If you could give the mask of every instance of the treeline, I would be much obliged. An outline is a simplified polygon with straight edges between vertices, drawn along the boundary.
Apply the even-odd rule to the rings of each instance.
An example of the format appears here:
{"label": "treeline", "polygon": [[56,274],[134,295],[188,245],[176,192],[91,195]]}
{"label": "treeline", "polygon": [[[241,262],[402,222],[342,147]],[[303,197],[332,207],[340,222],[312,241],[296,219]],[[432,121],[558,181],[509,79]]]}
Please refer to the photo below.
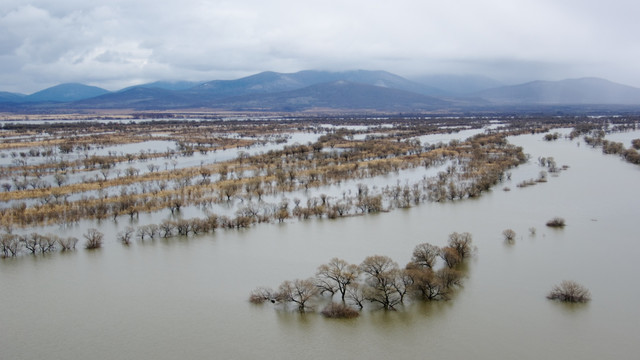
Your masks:
{"label": "treeline", "polygon": [[640,165],[640,153],[637,151],[640,150],[640,139],[633,139],[631,148],[626,148],[623,143],[619,142],[609,141],[605,139],[605,133],[602,131],[596,131],[590,136],[584,136],[584,142],[593,147],[601,147],[604,154],[611,154],[618,155],[626,161],[633,164]]}
{"label": "treeline", "polygon": [[22,252],[33,254],[44,254],[58,250],[67,251],[75,249],[79,239],[72,237],[61,237],[51,234],[43,234],[33,233],[25,235],[14,234],[10,232],[0,233],[0,251],[2,257],[14,257],[18,255]]}
{"label": "treeline", "polygon": [[442,248],[428,243],[419,244],[414,249],[411,260],[404,268],[400,268],[397,263],[387,256],[377,255],[366,257],[359,265],[351,264],[344,260],[335,257],[328,263],[319,266],[314,277],[307,279],[298,279],[281,283],[277,290],[261,287],[252,291],[249,298],[250,302],[257,304],[267,302],[282,304],[285,308],[293,304],[301,313],[309,310],[315,304],[330,303],[321,312],[327,317],[353,317],[368,304],[387,310],[393,310],[410,299],[414,301],[434,301],[450,299],[455,290],[461,286],[464,273],[459,266],[474,253],[471,234],[455,232],[449,235],[448,245]]}

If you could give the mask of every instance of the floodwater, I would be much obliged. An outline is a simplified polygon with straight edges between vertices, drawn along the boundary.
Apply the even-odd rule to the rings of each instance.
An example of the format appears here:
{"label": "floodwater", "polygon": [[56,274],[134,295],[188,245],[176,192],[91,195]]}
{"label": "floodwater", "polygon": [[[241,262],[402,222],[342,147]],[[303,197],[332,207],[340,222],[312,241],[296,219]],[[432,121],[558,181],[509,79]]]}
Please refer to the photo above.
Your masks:
{"label": "floodwater", "polygon": [[[532,156],[530,162],[512,170],[513,178],[477,199],[438,204],[430,203],[406,210],[335,220],[320,220],[258,225],[244,231],[223,231],[196,237],[120,245],[112,234],[117,226],[108,221],[100,225],[107,235],[107,242],[102,250],[19,257],[0,261],[0,305],[0,352],[5,359],[254,359],[258,358],[303,359],[473,358],[478,359],[571,359],[636,358],[640,348],[637,338],[640,333],[640,288],[636,287],[640,264],[636,259],[640,246],[637,229],[640,168],[575,141],[544,142],[540,133],[509,139]],[[388,255],[403,266],[409,259],[414,246],[422,241],[444,246],[449,232],[470,232],[479,251],[468,263],[468,278],[451,301],[409,304],[398,311],[365,310],[359,318],[347,321],[326,319],[316,313],[301,314],[275,308],[270,304],[255,306],[246,301],[251,290],[259,286],[277,287],[282,281],[312,276],[319,265],[337,256],[355,264],[373,254]],[[547,300],[545,295],[554,285],[567,278],[589,287],[593,300],[586,305],[568,305]],[[537,177],[541,169],[534,159],[553,156],[558,165],[569,165],[569,169],[543,183],[524,188],[515,187],[520,180]],[[556,215],[567,219],[565,229],[548,229],[544,223]],[[501,232],[509,227],[518,233],[514,244],[505,244]],[[530,226],[538,228],[534,237],[528,233]]]}

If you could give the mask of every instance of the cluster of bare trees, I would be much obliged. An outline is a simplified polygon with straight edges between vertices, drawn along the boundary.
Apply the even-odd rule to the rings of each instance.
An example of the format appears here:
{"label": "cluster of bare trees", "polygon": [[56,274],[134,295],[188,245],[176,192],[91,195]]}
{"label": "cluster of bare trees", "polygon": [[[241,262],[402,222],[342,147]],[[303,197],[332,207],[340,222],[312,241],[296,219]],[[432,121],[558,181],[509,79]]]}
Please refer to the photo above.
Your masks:
{"label": "cluster of bare trees", "polygon": [[557,140],[560,136],[561,135],[557,132],[553,132],[555,133],[549,133],[545,135],[543,139],[546,141],[552,141]]}
{"label": "cluster of bare trees", "polygon": [[517,184],[517,187],[526,187],[534,185],[540,183],[546,183],[549,173],[557,175],[560,171],[569,169],[569,165],[563,165],[560,167],[557,165],[555,159],[552,157],[538,157],[538,165],[544,169],[539,172],[537,179],[532,179],[524,180]]}
{"label": "cluster of bare trees", "polygon": [[[299,311],[304,312],[311,308],[310,304],[329,303],[323,310],[323,314],[332,317],[354,317],[354,311],[361,310],[368,304],[387,310],[392,310],[405,303],[408,299],[432,301],[449,299],[454,290],[462,284],[463,273],[459,268],[460,264],[471,256],[475,250],[473,246],[471,233],[450,233],[447,246],[440,247],[427,243],[420,244],[415,247],[411,260],[403,269],[389,256],[377,255],[367,257],[358,265],[334,257],[329,263],[318,266],[315,277],[308,279],[299,279],[283,282],[276,291],[262,287],[254,290],[250,295],[249,300],[254,303],[268,302],[283,304],[294,304]],[[438,260],[444,262],[439,265]]]}
{"label": "cluster of bare trees", "polygon": [[[448,145],[443,144],[423,146],[413,136],[436,131],[434,126],[411,122],[398,130],[386,130],[388,134],[355,141],[348,131],[329,132],[315,143],[287,145],[280,149],[248,156],[240,151],[237,158],[223,163],[176,169],[165,165],[163,170],[153,164],[149,166],[150,171],[140,174],[135,166],[113,178],[113,164],[122,161],[144,161],[151,157],[175,154],[143,152],[132,157],[116,155],[102,157],[88,156],[81,160],[89,170],[99,168],[102,174],[95,179],[86,179],[81,183],[68,183],[69,163],[55,175],[57,186],[40,186],[36,176],[32,185],[27,176],[13,184],[7,183],[5,191],[0,193],[0,200],[12,202],[13,206],[0,210],[0,221],[5,224],[28,226],[44,223],[69,223],[84,219],[102,219],[121,216],[135,217],[140,213],[168,209],[174,212],[185,206],[206,206],[238,199],[242,201],[257,199],[260,203],[265,195],[273,196],[351,180],[383,175],[409,168],[437,166],[451,161],[456,164],[427,186],[409,184],[376,194],[358,194],[357,198],[327,206],[326,202],[306,208],[288,206],[298,213],[289,215],[302,218],[313,216],[338,217],[348,211],[365,213],[381,211],[393,207],[408,207],[426,199],[441,201],[477,196],[501,180],[505,170],[526,160],[521,149],[508,145],[504,138],[506,134],[481,135],[465,141],[455,141]],[[241,129],[243,125],[233,124],[227,128],[190,124],[194,129],[184,126],[163,130],[154,124],[154,131],[169,131],[180,135],[180,148],[204,146],[227,146],[223,138],[217,136],[205,137],[201,131],[214,128],[227,133]],[[90,142],[139,141],[143,139],[127,134],[116,140],[113,135],[79,136],[72,142],[79,142],[73,148],[90,146]],[[269,124],[270,131],[292,129],[293,124]],[[260,129],[253,124],[242,130],[246,136],[255,136]],[[25,166],[4,170],[8,173],[19,173],[34,168]],[[134,134],[141,134],[144,127],[136,125]],[[233,138],[236,147],[245,139]],[[316,129],[305,125],[295,129]],[[278,220],[286,218],[283,210]],[[185,134],[193,135],[187,142]],[[59,146],[69,144],[53,142]],[[258,140],[251,140],[246,147]]]}
{"label": "cluster of bare trees", "polygon": [[[76,246],[79,241],[77,237],[61,237],[51,234],[40,234],[35,232],[25,235],[14,234],[10,231],[0,234],[0,251],[2,257],[15,257],[22,252],[33,254],[46,254],[57,250],[66,251],[75,250]],[[94,228],[90,228],[82,235],[85,239],[84,247],[89,250],[101,248],[104,241],[104,234]]]}
{"label": "cluster of bare trees", "polygon": [[73,237],[61,237],[51,234],[44,234],[32,233],[25,235],[20,235],[10,232],[0,233],[0,250],[2,257],[14,257],[18,255],[22,252],[33,254],[45,254],[59,249],[63,251],[74,250],[79,239]]}
{"label": "cluster of bare trees", "polygon": [[127,227],[122,231],[117,234],[117,238],[122,244],[129,245],[136,238],[141,241],[150,240],[161,238],[167,239],[167,238],[187,236],[213,232],[221,225],[226,226],[225,220],[221,221],[214,213],[204,218],[183,219],[173,220],[166,220],[158,224],[151,224],[140,226],[136,228],[131,227]]}
{"label": "cluster of bare trees", "polygon": [[[399,120],[394,128],[375,127],[371,130],[321,129],[311,121],[228,123],[223,122],[130,124],[114,127],[99,125],[87,127],[72,123],[46,129],[54,137],[30,144],[42,149],[23,156],[46,156],[54,160],[62,154],[80,153],[76,160],[60,160],[57,164],[26,165],[1,169],[4,175],[13,174],[19,179],[40,179],[44,173],[56,172],[54,187],[26,183],[18,189],[10,183],[0,195],[0,199],[10,205],[0,208],[0,224],[7,226],[31,226],[41,224],[74,223],[83,219],[134,218],[141,212],[150,212],[166,209],[177,215],[183,207],[196,206],[208,214],[212,204],[237,207],[234,216],[212,215],[210,219],[166,220],[159,224],[146,225],[132,231],[127,228],[118,237],[125,244],[136,238],[143,240],[161,237],[184,236],[212,231],[216,228],[244,228],[260,222],[281,222],[291,218],[306,219],[313,217],[333,218],[410,207],[425,201],[449,201],[477,196],[511,175],[506,170],[528,160],[521,149],[508,144],[505,137],[511,133],[548,131],[548,127],[533,125],[499,133],[484,133],[469,139],[424,146],[414,137],[444,131],[423,120]],[[113,168],[119,162],[141,162],[163,156],[187,155],[195,151],[204,152],[229,147],[247,146],[263,141],[270,132],[279,143],[288,131],[309,131],[324,133],[315,143],[289,145],[277,150],[251,155],[240,151],[237,158],[227,162],[176,169],[176,163],[148,167],[150,171],[141,173],[134,166],[120,173]],[[411,168],[449,165],[435,177],[379,188],[358,184],[354,192],[345,191],[340,198],[320,194],[302,202],[295,198],[290,202],[286,197],[289,193],[346,181],[384,175]],[[162,133],[178,143],[178,149],[165,152],[145,151],[135,154],[88,155],[88,150],[94,147],[151,140],[149,129],[152,124],[154,132]],[[81,169],[102,171],[99,177],[74,184],[67,175]],[[453,251],[445,250],[440,258],[448,265],[458,261]],[[353,135],[371,132],[377,133],[357,141]],[[266,196],[283,198],[278,204],[265,201]],[[6,143],[4,148],[18,148],[26,143]],[[8,242],[8,250],[17,247]]]}
{"label": "cluster of bare trees", "polygon": [[594,147],[601,147],[604,154],[613,154],[621,157],[628,162],[633,164],[640,165],[640,153],[637,151],[640,150],[640,139],[633,139],[631,148],[626,148],[623,143],[619,142],[611,141],[605,139],[605,131],[601,130],[591,132],[591,136],[584,136],[584,142]]}

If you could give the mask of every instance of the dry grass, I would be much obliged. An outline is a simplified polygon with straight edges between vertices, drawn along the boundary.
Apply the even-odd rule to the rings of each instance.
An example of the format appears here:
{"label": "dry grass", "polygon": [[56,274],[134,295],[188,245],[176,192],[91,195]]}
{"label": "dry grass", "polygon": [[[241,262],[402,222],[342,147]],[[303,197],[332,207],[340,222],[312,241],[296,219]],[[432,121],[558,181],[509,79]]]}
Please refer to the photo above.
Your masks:
{"label": "dry grass", "polygon": [[[519,163],[518,149],[504,145],[503,135],[480,136],[472,140],[426,149],[417,142],[403,138],[403,134],[417,136],[421,127],[400,129],[386,129],[390,136],[365,141],[342,138],[330,132],[327,141],[308,145],[292,145],[276,151],[241,157],[224,163],[196,166],[188,168],[159,170],[137,174],[110,173],[103,178],[48,188],[25,189],[0,192],[0,201],[38,200],[37,204],[24,208],[9,208],[0,215],[3,224],[27,225],[73,221],[85,218],[105,218],[169,208],[173,210],[176,200],[179,206],[198,205],[224,201],[232,197],[250,198],[339,183],[343,181],[384,175],[410,168],[441,165],[450,160],[458,160],[458,171],[447,175],[449,182],[463,180],[466,185],[457,189],[455,194],[433,196],[422,193],[435,190],[424,186],[415,188],[417,192],[404,200],[402,207],[409,207],[413,198],[415,203],[427,198],[442,201],[455,198],[473,197],[488,189],[498,181],[496,175]],[[106,144],[139,142],[150,139],[150,132],[167,134],[164,140],[183,141],[195,151],[234,147],[240,149],[253,144],[266,134],[282,135],[292,131],[318,131],[317,127],[305,123],[267,122],[261,124],[228,122],[216,123],[186,123],[174,122],[166,124],[120,124],[116,127],[92,126],[81,128],[78,124],[52,129],[53,137],[66,132],[74,134],[82,129],[84,136],[76,136],[73,140],[93,147]],[[172,183],[176,186],[161,187],[145,192],[141,190],[105,197],[66,201],[67,195],[98,191],[139,184]],[[147,159],[165,156],[165,153],[146,153],[133,156],[116,155],[92,159],[101,162],[143,161],[139,156]],[[52,170],[51,165],[12,167],[11,172],[33,173]],[[345,150],[339,154],[320,151],[337,145]],[[84,169],[74,166],[67,170],[74,172],[96,169],[85,165]],[[327,211],[315,211],[314,216],[328,216]],[[429,186],[439,187],[441,193],[444,182]],[[217,180],[217,174],[227,175]]]}

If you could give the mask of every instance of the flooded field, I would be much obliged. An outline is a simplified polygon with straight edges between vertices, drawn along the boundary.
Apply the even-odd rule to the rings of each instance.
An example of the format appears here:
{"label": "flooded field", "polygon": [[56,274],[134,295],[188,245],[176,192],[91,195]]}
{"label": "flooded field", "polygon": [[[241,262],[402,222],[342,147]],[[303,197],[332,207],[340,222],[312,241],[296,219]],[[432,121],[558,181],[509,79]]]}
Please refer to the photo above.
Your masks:
{"label": "flooded field", "polygon": [[[39,225],[40,231],[81,238],[87,228],[96,227],[106,235],[103,249],[88,251],[79,246],[75,251],[0,258],[0,302],[4,308],[0,330],[0,350],[6,359],[103,359],[124,358],[147,359],[198,358],[253,359],[257,358],[306,359],[342,358],[369,359],[434,357],[439,358],[579,358],[583,359],[634,358],[640,349],[636,339],[640,331],[640,290],[634,286],[640,267],[632,256],[640,250],[636,224],[640,178],[640,167],[587,145],[579,138],[568,140],[569,128],[559,128],[560,139],[544,142],[542,133],[508,136],[508,143],[522,147],[530,160],[509,170],[510,176],[477,197],[444,202],[424,201],[408,208],[333,219],[325,217],[255,224],[245,229],[217,229],[214,233],[140,241],[124,246],[116,240],[116,233],[128,225],[139,226],[172,216],[169,210],[141,214],[134,221],[123,215],[116,220],[84,220],[71,224]],[[387,255],[404,267],[417,243],[427,242],[444,247],[451,232],[470,232],[478,251],[466,264],[464,284],[449,301],[409,302],[394,312],[367,308],[354,320],[326,319],[315,310],[303,314],[270,304],[254,305],[247,300],[251,290],[260,286],[277,287],[283,280],[312,277],[318,266],[336,257],[358,265],[367,255]],[[587,304],[569,305],[545,299],[550,289],[562,280],[575,280],[589,288],[594,299]],[[416,167],[364,180],[371,189],[437,176],[441,168]],[[548,174],[547,181],[520,188],[517,183],[541,176],[540,157],[552,157],[558,166],[568,165],[566,170]],[[339,199],[341,190],[357,192],[357,182],[352,180],[311,189],[310,199],[322,192]],[[608,135],[630,147],[631,140],[640,138],[640,130]],[[566,219],[567,226],[558,230],[544,225],[556,215]],[[510,228],[516,232],[515,242],[505,242],[502,231]],[[180,217],[201,214],[197,207],[186,207]],[[304,190],[286,196],[307,199]],[[449,136],[434,137],[433,141],[450,141]]]}

